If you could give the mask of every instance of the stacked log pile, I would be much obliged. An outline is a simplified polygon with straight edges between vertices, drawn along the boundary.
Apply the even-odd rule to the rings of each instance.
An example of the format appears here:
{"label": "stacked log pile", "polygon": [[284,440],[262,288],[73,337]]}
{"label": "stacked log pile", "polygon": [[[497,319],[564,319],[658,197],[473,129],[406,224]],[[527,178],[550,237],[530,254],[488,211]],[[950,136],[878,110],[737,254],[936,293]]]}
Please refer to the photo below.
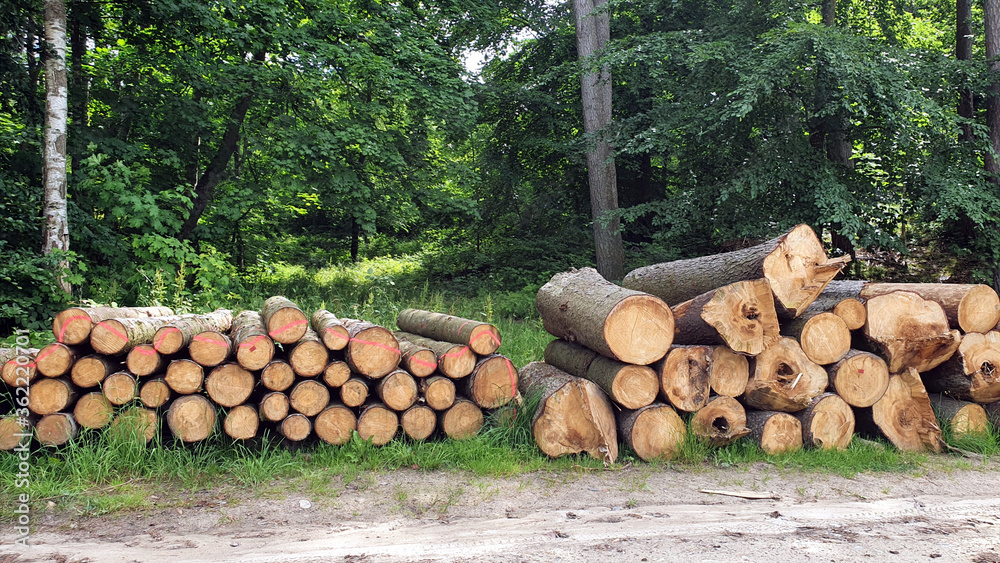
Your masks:
{"label": "stacked log pile", "polygon": [[313,438],[332,444],[344,444],[355,434],[380,446],[401,434],[418,441],[438,436],[461,440],[477,435],[484,422],[484,412],[504,406],[516,396],[518,371],[506,357],[497,353],[502,339],[493,325],[412,308],[400,312],[397,332],[364,320],[343,318],[323,309],[308,315],[286,297],[273,296],[258,310],[178,315],[166,308],[73,308],[57,315],[52,327],[56,341],[38,350],[0,349],[10,413],[0,419],[0,449],[11,450],[33,434],[41,445],[59,446],[73,439],[81,428],[104,429],[113,435],[149,441],[163,431],[184,442],[200,442],[220,431],[235,440],[250,440],[271,431],[293,444]]}

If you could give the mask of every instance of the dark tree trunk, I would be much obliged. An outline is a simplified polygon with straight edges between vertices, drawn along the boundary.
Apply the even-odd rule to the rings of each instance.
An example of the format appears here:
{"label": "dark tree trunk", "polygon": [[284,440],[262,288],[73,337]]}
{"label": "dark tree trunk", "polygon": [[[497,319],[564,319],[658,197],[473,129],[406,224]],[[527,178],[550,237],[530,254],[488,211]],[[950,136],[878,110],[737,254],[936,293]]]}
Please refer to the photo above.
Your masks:
{"label": "dark tree trunk", "polygon": [[[956,5],[956,58],[961,61],[972,61],[972,38],[971,17],[972,0],[957,0]],[[972,90],[968,88],[963,88],[960,93],[960,100],[958,106],[958,116],[971,121],[974,117],[974,99]],[[964,142],[972,139],[972,131],[971,122],[962,125],[960,140]]]}
{"label": "dark tree trunk", "polygon": [[[992,182],[1000,186],[1000,141],[1000,59],[1000,0],[984,0],[984,7],[986,55],[989,64],[990,86],[986,101],[987,107],[987,121],[990,143],[985,160],[985,169]],[[1000,260],[995,265],[993,277],[993,285],[994,289],[1000,289]]]}

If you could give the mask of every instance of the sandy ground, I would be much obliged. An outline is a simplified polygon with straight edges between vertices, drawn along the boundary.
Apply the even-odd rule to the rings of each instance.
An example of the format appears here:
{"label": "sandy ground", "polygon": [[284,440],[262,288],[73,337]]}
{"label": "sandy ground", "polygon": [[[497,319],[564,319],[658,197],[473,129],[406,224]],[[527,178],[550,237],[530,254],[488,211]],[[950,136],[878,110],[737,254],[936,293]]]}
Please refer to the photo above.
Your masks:
{"label": "sandy ground", "polygon": [[[508,478],[481,477],[461,472],[404,470],[362,475],[345,484],[339,475],[321,483],[271,483],[254,492],[229,488],[149,496],[150,508],[97,517],[80,516],[56,507],[35,516],[36,525],[26,548],[14,545],[11,527],[0,532],[0,562],[127,562],[170,561],[313,562],[468,562],[769,561],[953,561],[1000,563],[1000,463],[971,470],[922,470],[914,474],[866,474],[850,478],[776,468],[763,464],[740,468],[679,470],[636,467],[616,471],[536,473]],[[703,493],[699,489],[759,494],[776,498],[752,499]]]}

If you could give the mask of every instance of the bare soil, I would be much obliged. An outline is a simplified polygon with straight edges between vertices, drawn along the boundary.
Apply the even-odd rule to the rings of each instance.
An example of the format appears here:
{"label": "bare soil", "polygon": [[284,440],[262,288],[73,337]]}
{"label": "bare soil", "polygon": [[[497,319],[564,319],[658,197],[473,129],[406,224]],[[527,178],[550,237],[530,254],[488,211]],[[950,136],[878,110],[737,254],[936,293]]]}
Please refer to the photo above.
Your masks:
{"label": "bare soil", "polygon": [[[141,562],[158,561],[325,562],[462,562],[775,561],[951,561],[1000,563],[1000,463],[995,461],[969,469],[923,469],[907,474],[864,474],[851,478],[786,469],[763,464],[732,468],[653,468],[646,465],[611,471],[540,472],[504,478],[482,477],[463,472],[406,470],[362,474],[346,483],[340,475],[323,480],[274,482],[253,491],[226,486],[203,491],[150,494],[146,508],[99,516],[84,516],[54,507],[33,516],[36,524],[27,547],[16,546],[12,529],[0,530],[1,562]],[[703,489],[776,497],[753,499],[704,493]]]}

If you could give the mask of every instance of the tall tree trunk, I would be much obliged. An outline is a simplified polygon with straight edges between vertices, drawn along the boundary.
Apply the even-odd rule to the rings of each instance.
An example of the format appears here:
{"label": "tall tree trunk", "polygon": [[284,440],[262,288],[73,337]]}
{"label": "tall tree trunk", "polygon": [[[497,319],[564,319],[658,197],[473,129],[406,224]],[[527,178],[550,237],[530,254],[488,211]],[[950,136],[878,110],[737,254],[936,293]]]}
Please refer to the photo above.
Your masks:
{"label": "tall tree trunk", "polygon": [[[988,61],[991,80],[989,91],[986,101],[987,107],[987,121],[990,143],[985,160],[985,169],[992,182],[1000,186],[1000,134],[1000,59],[1000,0],[984,0],[984,8],[986,56]],[[1000,259],[995,265],[993,277],[993,285],[994,289],[1000,289]]]}
{"label": "tall tree trunk", "polygon": [[[956,0],[956,58],[960,61],[972,61],[972,37],[971,18],[972,0]],[[970,121],[974,118],[974,99],[972,90],[968,88],[963,88],[960,93],[960,98],[957,110],[959,116]],[[972,139],[972,130],[971,123],[964,123],[962,127],[962,132],[960,136],[960,141],[965,142]]]}
{"label": "tall tree trunk", "polygon": [[[616,169],[611,144],[598,138],[611,123],[612,115],[612,92],[610,72],[606,65],[597,72],[585,69],[581,76],[581,93],[585,134],[588,138],[587,159],[588,177],[596,252],[597,269],[605,279],[620,280],[624,275],[624,251],[621,235],[618,231],[620,220],[614,215],[618,208]],[[610,39],[610,17],[607,11],[594,12],[606,4],[606,0],[573,0],[573,10],[579,60],[589,66],[591,56],[605,47]]]}
{"label": "tall tree trunk", "polygon": [[[43,254],[69,250],[69,238],[67,208],[67,163],[66,150],[68,115],[68,101],[66,59],[66,10],[64,0],[45,0],[44,7],[45,40],[49,55],[46,59],[46,120],[44,138],[44,150],[43,211],[44,219]],[[60,260],[57,266],[57,278],[60,289],[67,293],[71,293],[71,285],[63,278],[69,263],[65,260]]]}

